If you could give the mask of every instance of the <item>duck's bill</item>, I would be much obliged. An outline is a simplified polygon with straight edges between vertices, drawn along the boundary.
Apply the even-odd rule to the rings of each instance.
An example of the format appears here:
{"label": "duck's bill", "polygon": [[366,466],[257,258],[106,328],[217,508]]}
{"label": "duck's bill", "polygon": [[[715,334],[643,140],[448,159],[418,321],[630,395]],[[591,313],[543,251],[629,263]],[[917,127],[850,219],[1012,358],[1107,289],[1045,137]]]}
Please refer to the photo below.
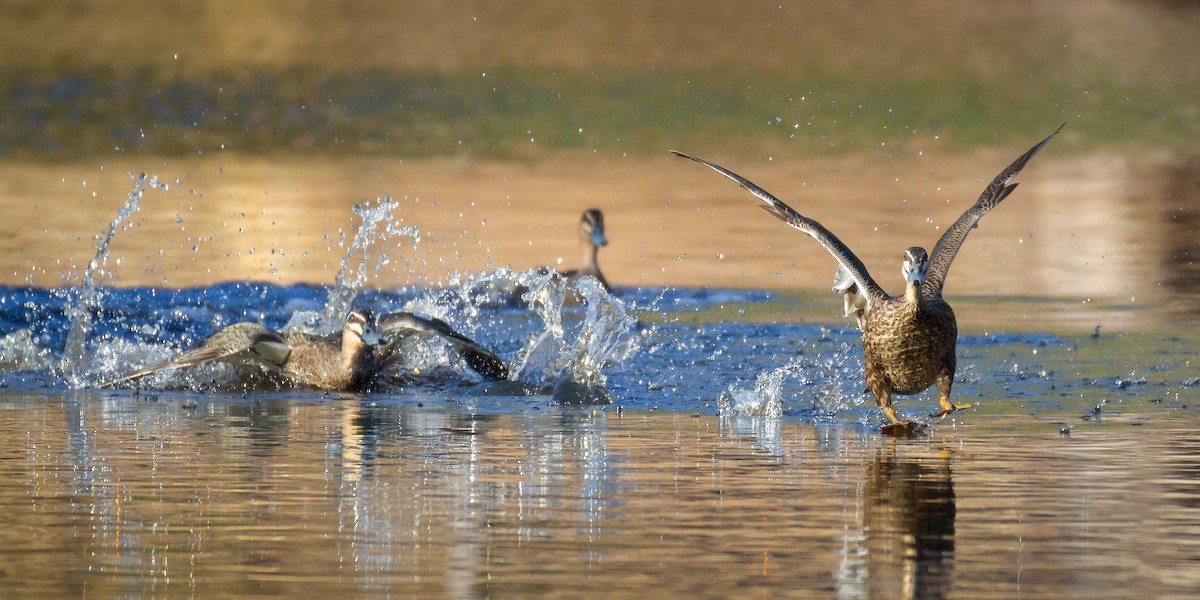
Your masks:
{"label": "duck's bill", "polygon": [[369,327],[363,332],[362,339],[366,344],[373,345],[379,345],[384,343],[385,341],[384,337],[373,327]]}

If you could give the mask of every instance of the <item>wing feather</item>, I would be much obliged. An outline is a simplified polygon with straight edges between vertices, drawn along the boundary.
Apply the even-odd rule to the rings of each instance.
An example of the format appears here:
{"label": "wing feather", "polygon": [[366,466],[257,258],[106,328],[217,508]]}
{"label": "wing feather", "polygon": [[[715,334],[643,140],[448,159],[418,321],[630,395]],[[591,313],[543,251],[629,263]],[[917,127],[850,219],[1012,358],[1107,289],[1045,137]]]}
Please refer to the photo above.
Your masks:
{"label": "wing feather", "polygon": [[1013,192],[1018,184],[1010,183],[1021,171],[1038,151],[1063,129],[1065,122],[1060,127],[1017,159],[997,175],[982,193],[974,205],[966,211],[948,228],[935,245],[930,256],[930,265],[926,278],[925,289],[941,294],[951,264],[970,231],[977,226],[979,220]]}
{"label": "wing feather", "polygon": [[217,360],[228,360],[240,354],[278,367],[285,361],[291,348],[282,336],[258,323],[238,323],[219,330],[197,347],[164,361],[134,370],[114,380],[103,383],[98,387],[109,387],[140,378],[157,372],[182,368]]}
{"label": "wing feather", "polygon": [[838,262],[840,266],[837,285],[844,287],[838,290],[844,293],[852,286],[847,281],[858,287],[856,291],[867,302],[864,312],[869,310],[872,304],[888,297],[886,293],[873,279],[864,265],[843,242],[817,221],[803,216],[785,203],[752,182],[716,164],[676,151],[670,151],[675,155],[692,160],[708,167],[737,183],[756,197],[765,203],[761,208],[792,227],[801,231],[817,240]]}
{"label": "wing feather", "polygon": [[409,312],[398,312],[381,316],[376,323],[376,329],[390,341],[386,353],[390,353],[396,342],[409,335],[437,336],[445,339],[472,369],[487,379],[500,380],[507,378],[508,370],[503,360],[474,341],[454,329],[446,322],[436,318],[420,316]]}

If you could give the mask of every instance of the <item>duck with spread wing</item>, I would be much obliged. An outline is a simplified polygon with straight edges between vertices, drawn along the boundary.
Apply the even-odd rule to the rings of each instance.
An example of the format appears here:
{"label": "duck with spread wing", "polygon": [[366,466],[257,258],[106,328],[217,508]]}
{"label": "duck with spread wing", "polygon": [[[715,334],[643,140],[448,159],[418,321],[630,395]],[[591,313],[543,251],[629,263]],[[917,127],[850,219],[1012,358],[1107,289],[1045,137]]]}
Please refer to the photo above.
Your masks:
{"label": "duck with spread wing", "polygon": [[956,404],[951,401],[951,391],[955,374],[957,326],[954,311],[941,295],[950,266],[963,242],[982,217],[1012,193],[1018,185],[1012,181],[1035,154],[1061,131],[1061,127],[1022,155],[995,177],[972,206],[940,237],[930,255],[922,247],[909,247],[904,253],[902,272],[906,282],[905,292],[898,296],[889,295],[873,279],[860,259],[837,237],[815,220],[804,216],[771,194],[745,178],[716,164],[678,152],[672,153],[705,165],[737,183],[766,204],[760,207],[780,220],[816,239],[839,263],[833,290],[843,294],[846,316],[854,316],[862,333],[866,379],[869,390],[891,423],[884,430],[901,431],[915,426],[897,416],[892,404],[894,395],[916,395],[935,384],[938,390],[940,410],[931,416],[944,417],[954,411],[969,408],[971,404]]}
{"label": "duck with spread wing", "polygon": [[109,387],[138,379],[156,372],[188,367],[213,361],[259,366],[294,386],[334,391],[357,391],[367,389],[386,368],[403,361],[399,348],[405,339],[415,336],[419,338],[442,338],[471,368],[489,381],[507,378],[507,367],[501,359],[439,319],[406,312],[389,313],[374,321],[368,311],[354,310],[348,313],[342,331],[326,335],[288,331],[281,334],[255,322],[237,323],[219,330],[196,347],[165,361],[136,369],[99,387]]}

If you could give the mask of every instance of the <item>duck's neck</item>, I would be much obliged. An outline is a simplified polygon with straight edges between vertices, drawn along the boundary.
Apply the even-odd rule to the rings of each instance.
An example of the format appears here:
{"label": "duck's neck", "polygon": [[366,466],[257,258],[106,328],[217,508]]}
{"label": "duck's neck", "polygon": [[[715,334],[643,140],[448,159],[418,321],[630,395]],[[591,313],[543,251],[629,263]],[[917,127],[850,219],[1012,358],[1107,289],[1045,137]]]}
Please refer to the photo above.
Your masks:
{"label": "duck's neck", "polygon": [[585,241],[581,246],[581,251],[580,272],[584,274],[594,275],[599,272],[598,263],[598,253],[599,247],[589,242],[591,241]]}
{"label": "duck's neck", "polygon": [[906,285],[905,296],[905,301],[918,307],[922,307],[925,304],[924,297],[919,286],[910,283]]}
{"label": "duck's neck", "polygon": [[341,359],[341,365],[345,370],[349,370],[353,369],[357,362],[360,355],[366,346],[361,337],[350,331],[345,331],[342,336]]}

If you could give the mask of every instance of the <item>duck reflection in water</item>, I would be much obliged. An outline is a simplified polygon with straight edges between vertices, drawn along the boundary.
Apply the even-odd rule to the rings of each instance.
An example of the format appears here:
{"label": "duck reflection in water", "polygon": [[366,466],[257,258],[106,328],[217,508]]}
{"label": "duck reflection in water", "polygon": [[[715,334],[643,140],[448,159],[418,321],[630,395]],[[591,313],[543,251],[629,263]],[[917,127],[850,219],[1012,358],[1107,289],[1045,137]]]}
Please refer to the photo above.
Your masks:
{"label": "duck reflection in water", "polygon": [[902,457],[899,452],[908,444],[889,439],[868,467],[863,501],[864,539],[858,540],[864,547],[848,549],[838,577],[841,595],[871,598],[942,598],[948,596],[952,585],[955,544],[956,501],[953,486],[949,450],[941,449],[935,457]]}

